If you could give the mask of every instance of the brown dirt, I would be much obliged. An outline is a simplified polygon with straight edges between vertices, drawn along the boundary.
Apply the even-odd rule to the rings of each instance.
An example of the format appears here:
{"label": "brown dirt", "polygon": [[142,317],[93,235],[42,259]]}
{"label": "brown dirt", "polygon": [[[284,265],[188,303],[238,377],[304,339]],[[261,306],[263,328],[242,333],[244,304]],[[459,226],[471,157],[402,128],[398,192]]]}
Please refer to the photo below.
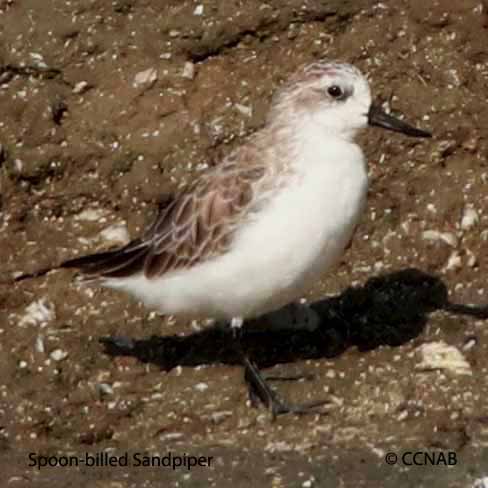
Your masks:
{"label": "brown dirt", "polygon": [[[248,407],[241,373],[218,327],[196,331],[190,324],[159,317],[124,296],[104,290],[86,291],[73,284],[71,274],[63,271],[15,284],[0,284],[0,461],[2,486],[85,486],[108,487],[151,486],[335,486],[468,487],[488,473],[487,294],[488,154],[486,93],[488,88],[488,5],[478,0],[376,1],[203,2],[203,15],[194,14],[198,4],[190,1],[0,0],[0,240],[1,280],[101,248],[98,233],[112,224],[125,222],[134,236],[149,219],[161,195],[190,178],[205,164],[213,164],[262,124],[274,89],[301,63],[321,57],[349,60],[369,75],[376,95],[435,133],[432,141],[418,141],[372,129],[361,140],[370,161],[371,188],[368,211],[337,273],[326,276],[310,295],[321,321],[318,329],[262,327],[266,319],[250,324],[243,339],[255,361],[277,373],[313,372],[314,380],[276,385],[284,395],[295,400],[326,397],[332,400],[325,416],[283,417],[271,424],[265,411]],[[108,449],[214,456],[212,468],[176,469],[152,468],[54,468],[38,471],[29,466],[28,452],[56,455]],[[421,368],[420,345],[442,341],[455,347],[469,363],[471,375]],[[457,466],[390,466],[383,461],[386,451],[456,451]],[[23,320],[30,303],[44,303],[44,322]],[[154,68],[157,79],[134,87],[135,74]],[[474,208],[479,219],[463,229],[460,221],[467,208]],[[135,340],[101,344],[100,337],[121,335]],[[185,62],[194,62],[194,79],[182,77]],[[447,233],[443,238],[425,239],[428,230]],[[79,213],[88,208],[95,211],[92,222]]]}

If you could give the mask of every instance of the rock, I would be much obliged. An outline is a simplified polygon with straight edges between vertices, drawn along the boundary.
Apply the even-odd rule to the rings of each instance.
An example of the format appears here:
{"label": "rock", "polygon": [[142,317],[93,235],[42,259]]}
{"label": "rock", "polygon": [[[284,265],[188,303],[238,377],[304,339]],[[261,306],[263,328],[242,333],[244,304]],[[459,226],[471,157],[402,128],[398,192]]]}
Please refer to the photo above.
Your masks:
{"label": "rock", "polygon": [[124,245],[128,243],[130,238],[125,221],[114,224],[108,227],[101,231],[100,236],[101,239],[106,242],[112,244]]}
{"label": "rock", "polygon": [[466,207],[464,210],[460,225],[463,230],[469,230],[474,227],[479,223],[479,218],[478,214],[474,208],[470,207]]}
{"label": "rock", "polygon": [[435,230],[427,230],[423,231],[421,235],[424,240],[436,241],[440,241],[444,242],[450,246],[456,248],[458,244],[458,238],[454,233],[450,232],[442,232]]}
{"label": "rock", "polygon": [[52,360],[58,362],[63,360],[67,358],[68,356],[68,352],[59,348],[52,351],[49,356]]}
{"label": "rock", "polygon": [[182,77],[190,80],[194,80],[193,79],[195,75],[195,65],[191,62],[186,62],[184,65],[183,71],[182,73]]}
{"label": "rock", "polygon": [[461,352],[455,347],[447,344],[443,341],[427,343],[420,346],[418,349],[422,357],[421,363],[416,366],[416,370],[443,370],[458,375],[472,375],[471,365],[466,360]]}
{"label": "rock", "polygon": [[55,319],[55,314],[54,305],[47,302],[46,298],[42,298],[38,300],[33,302],[26,307],[24,316],[21,317],[19,321],[19,326],[24,327],[27,325],[34,325],[45,324]]}
{"label": "rock", "polygon": [[457,251],[453,251],[450,255],[447,261],[447,262],[443,268],[442,271],[450,271],[454,270],[459,269],[462,267],[462,259],[460,253]]}
{"label": "rock", "polygon": [[157,70],[154,68],[149,68],[149,69],[139,72],[135,75],[133,83],[134,88],[140,87],[144,85],[148,86],[152,86],[157,79],[158,75],[157,74]]}
{"label": "rock", "polygon": [[239,112],[247,117],[252,117],[253,112],[252,107],[250,107],[237,103],[234,106]]}
{"label": "rock", "polygon": [[89,86],[88,82],[84,81],[79,81],[81,82],[76,83],[72,91],[75,94],[80,94],[86,91],[89,87]]}

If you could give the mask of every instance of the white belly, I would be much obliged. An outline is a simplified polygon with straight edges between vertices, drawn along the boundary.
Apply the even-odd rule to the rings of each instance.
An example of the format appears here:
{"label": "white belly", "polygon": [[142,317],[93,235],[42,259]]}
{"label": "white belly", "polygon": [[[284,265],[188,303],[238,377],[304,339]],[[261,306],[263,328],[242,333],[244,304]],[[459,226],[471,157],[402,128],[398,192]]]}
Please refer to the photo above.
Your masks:
{"label": "white belly", "polygon": [[367,189],[367,177],[361,153],[357,147],[353,156],[337,163],[335,168],[327,164],[314,164],[278,193],[268,204],[264,210],[235,235],[232,249],[223,256],[196,266],[189,270],[181,270],[150,281],[141,275],[118,282],[106,283],[111,287],[123,289],[166,314],[186,314],[217,318],[250,317],[278,308],[299,297],[321,275],[337,263],[352,235],[364,207]]}

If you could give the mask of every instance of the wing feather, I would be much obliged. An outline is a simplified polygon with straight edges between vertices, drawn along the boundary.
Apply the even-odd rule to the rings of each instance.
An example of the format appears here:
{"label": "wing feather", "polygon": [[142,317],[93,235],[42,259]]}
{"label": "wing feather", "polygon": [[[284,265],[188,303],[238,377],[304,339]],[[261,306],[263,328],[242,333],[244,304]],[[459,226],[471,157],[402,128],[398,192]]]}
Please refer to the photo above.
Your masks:
{"label": "wing feather", "polygon": [[174,270],[189,267],[227,252],[231,248],[233,234],[240,219],[252,213],[256,186],[266,173],[264,166],[239,169],[232,163],[217,168],[210,173],[201,176],[192,186],[169,199],[161,209],[157,218],[141,237],[133,241],[123,248],[67,261],[61,266],[79,268],[87,279],[123,277],[143,271],[148,278],[155,278]]}

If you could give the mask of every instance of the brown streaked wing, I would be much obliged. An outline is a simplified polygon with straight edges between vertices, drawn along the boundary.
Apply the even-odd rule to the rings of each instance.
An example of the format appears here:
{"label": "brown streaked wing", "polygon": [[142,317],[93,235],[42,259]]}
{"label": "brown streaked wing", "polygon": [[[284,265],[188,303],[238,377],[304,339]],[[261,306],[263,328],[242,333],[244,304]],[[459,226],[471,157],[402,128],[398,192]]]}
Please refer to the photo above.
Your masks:
{"label": "brown streaked wing", "polygon": [[144,238],[152,242],[144,264],[145,275],[149,278],[155,278],[169,271],[190,266],[226,252],[230,247],[236,223],[250,208],[253,196],[253,185],[265,175],[265,169],[253,167],[242,170],[223,171],[219,174],[199,180],[198,185],[186,192],[181,194],[167,207]]}

